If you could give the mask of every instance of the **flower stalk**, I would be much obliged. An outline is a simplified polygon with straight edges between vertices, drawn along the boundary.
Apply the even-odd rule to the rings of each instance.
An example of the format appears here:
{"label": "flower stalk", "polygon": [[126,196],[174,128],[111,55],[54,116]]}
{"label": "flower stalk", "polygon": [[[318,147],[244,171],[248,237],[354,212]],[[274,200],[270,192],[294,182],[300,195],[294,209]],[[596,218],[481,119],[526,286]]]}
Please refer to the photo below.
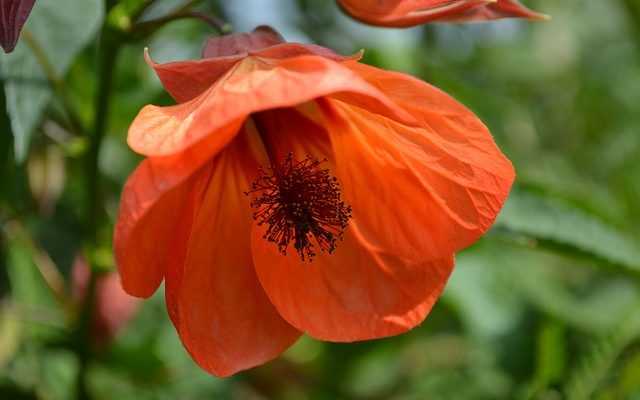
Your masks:
{"label": "flower stalk", "polygon": [[174,12],[162,17],[137,23],[133,26],[130,39],[137,40],[146,37],[159,29],[169,22],[182,19],[197,19],[206,23],[213,28],[218,34],[223,35],[231,31],[231,25],[218,17],[209,13],[198,11],[176,11]]}
{"label": "flower stalk", "polygon": [[[86,373],[91,351],[91,312],[95,301],[97,274],[94,255],[99,242],[98,235],[102,213],[99,164],[98,160],[102,142],[106,132],[114,75],[119,50],[123,42],[121,34],[113,30],[105,23],[102,28],[100,42],[98,48],[98,85],[94,106],[95,111],[93,124],[88,139],[89,145],[85,157],[86,170],[85,177],[85,183],[87,188],[84,221],[84,230],[86,258],[89,264],[89,276],[85,301],[79,313],[76,328],[75,350],[79,360],[79,366],[76,384],[76,399],[81,400],[90,398],[86,381]],[[113,1],[107,1],[107,11],[115,5]]]}

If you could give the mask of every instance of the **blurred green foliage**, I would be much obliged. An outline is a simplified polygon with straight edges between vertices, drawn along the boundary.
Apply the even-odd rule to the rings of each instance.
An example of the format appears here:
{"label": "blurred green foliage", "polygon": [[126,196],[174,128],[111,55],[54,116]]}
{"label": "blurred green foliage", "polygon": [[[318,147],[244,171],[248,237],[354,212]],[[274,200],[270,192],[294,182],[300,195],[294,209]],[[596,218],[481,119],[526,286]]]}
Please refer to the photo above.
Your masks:
{"label": "blurred green foliage", "polygon": [[[493,230],[478,243],[458,254],[456,268],[441,299],[425,322],[407,334],[383,340],[349,344],[324,343],[305,337],[274,362],[221,381],[199,370],[182,347],[164,309],[162,292],[142,304],[135,321],[109,345],[94,349],[87,364],[76,359],[68,311],[41,278],[48,258],[61,272],[69,292],[72,261],[82,249],[83,177],[82,157],[88,145],[69,128],[71,119],[59,97],[38,104],[38,110],[25,110],[27,123],[35,129],[29,152],[25,146],[31,133],[20,133],[10,121],[4,95],[0,97],[0,399],[72,399],[79,369],[86,368],[87,392],[96,399],[477,399],[640,399],[640,3],[636,0],[584,1],[527,1],[526,5],[552,16],[547,22],[507,21],[461,25],[431,25],[403,31],[364,27],[340,14],[332,1],[280,1],[276,12],[261,14],[232,4],[205,2],[199,6],[244,29],[248,23],[271,23],[284,33],[350,54],[365,48],[364,62],[413,74],[447,91],[481,117],[519,173],[513,192]],[[119,52],[107,129],[99,161],[107,225],[98,231],[99,245],[108,250],[121,186],[139,159],[125,145],[127,126],[143,105],[173,103],[141,56],[145,45],[159,62],[197,57],[210,28],[190,20],[171,23],[153,35],[130,42]],[[79,55],[58,70],[80,126],[85,128],[99,111],[91,109],[96,90],[96,37],[87,45],[81,36],[76,44]],[[48,85],[40,71],[19,79],[8,56],[0,55],[2,90],[11,103],[12,86],[28,83],[41,90]],[[127,27],[126,15],[145,1],[124,0],[107,18],[117,28]],[[147,11],[146,18],[158,17],[174,3],[162,1]],[[26,28],[39,38],[38,3]],[[85,15],[83,33],[96,32],[90,16]],[[15,53],[29,51],[21,41]],[[112,263],[107,251],[102,264]]]}

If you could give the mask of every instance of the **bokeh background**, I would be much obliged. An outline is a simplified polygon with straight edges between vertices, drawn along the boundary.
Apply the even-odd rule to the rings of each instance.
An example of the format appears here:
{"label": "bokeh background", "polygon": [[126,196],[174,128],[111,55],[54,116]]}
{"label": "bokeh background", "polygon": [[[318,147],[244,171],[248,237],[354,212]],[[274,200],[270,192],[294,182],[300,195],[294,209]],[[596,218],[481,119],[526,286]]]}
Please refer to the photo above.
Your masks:
{"label": "bokeh background", "polygon": [[[165,311],[162,291],[138,304],[137,314],[111,338],[97,339],[86,359],[78,359],[69,309],[80,307],[68,294],[81,298],[82,278],[71,279],[73,267],[81,271],[84,155],[88,145],[70,129],[62,104],[39,73],[0,53],[0,73],[5,94],[0,103],[0,399],[69,399],[75,397],[80,369],[86,378],[87,392],[94,399],[533,399],[640,399],[640,0],[529,0],[525,5],[551,16],[549,21],[533,22],[514,20],[458,25],[435,24],[404,30],[366,27],[342,15],[332,1],[288,0],[202,1],[198,9],[211,12],[232,23],[236,31],[247,31],[260,24],[271,24],[290,41],[315,42],[349,55],[365,48],[364,63],[413,74],[445,90],[475,112],[489,127],[501,149],[514,163],[518,175],[512,193],[493,229],[476,244],[458,253],[456,268],[440,300],[421,327],[394,338],[349,344],[324,343],[305,337],[275,361],[225,380],[210,376],[196,366],[181,345]],[[129,43],[119,52],[104,144],[99,155],[100,181],[106,211],[99,233],[102,245],[93,253],[103,271],[113,268],[110,239],[122,184],[139,160],[125,144],[127,126],[144,104],[173,104],[141,56],[144,46],[158,62],[197,58],[210,28],[192,19],[172,22],[153,35]],[[92,108],[97,82],[96,33],[102,18],[100,1],[38,0],[25,31],[37,40],[45,17],[61,15],[59,25],[51,24],[45,50],[73,42],[78,51],[53,59],[81,127],[102,111]],[[106,303],[117,303],[109,312],[124,318],[136,305],[119,297],[116,285],[107,290]],[[30,93],[23,106],[21,124],[10,123],[6,103],[16,104],[17,89]],[[161,15],[177,2],[159,0],[144,18]],[[107,15],[117,26],[125,12]],[[29,51],[22,38],[15,53]]]}

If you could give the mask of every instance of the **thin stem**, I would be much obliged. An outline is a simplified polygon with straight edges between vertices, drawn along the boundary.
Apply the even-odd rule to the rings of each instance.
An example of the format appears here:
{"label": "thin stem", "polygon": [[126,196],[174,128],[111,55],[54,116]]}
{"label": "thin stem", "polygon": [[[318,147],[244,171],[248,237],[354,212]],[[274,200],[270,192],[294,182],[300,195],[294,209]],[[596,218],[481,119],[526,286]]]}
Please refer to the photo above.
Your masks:
{"label": "thin stem", "polygon": [[86,156],[86,172],[87,198],[85,222],[85,233],[90,246],[94,247],[97,243],[98,221],[101,215],[99,173],[98,164],[99,153],[106,130],[106,126],[110,103],[116,59],[120,43],[111,35],[104,32],[100,46],[98,63],[99,67],[98,87],[94,107],[95,113],[93,126],[89,140],[89,146]]}
{"label": "thin stem", "polygon": [[29,31],[25,30],[22,33],[22,37],[29,47],[41,66],[49,83],[58,96],[67,115],[71,128],[77,135],[81,135],[83,131],[80,121],[75,112],[70,99],[68,95],[63,81],[56,71],[46,54],[35,38],[31,35]]}
{"label": "thin stem", "polygon": [[65,311],[71,311],[71,303],[69,300],[69,292],[66,286],[64,278],[49,255],[35,239],[29,235],[25,228],[16,220],[10,220],[1,228],[8,237],[15,237],[26,246],[33,258],[34,263],[45,283]]}
{"label": "thin stem", "polygon": [[63,315],[57,308],[42,306],[36,306],[25,304],[19,302],[6,300],[0,300],[0,312],[12,314],[14,317],[24,322],[33,323],[59,328],[63,328],[66,326],[63,320]]}
{"label": "thin stem", "polygon": [[[91,319],[93,306],[95,299],[96,275],[95,261],[93,255],[99,243],[98,233],[103,212],[101,203],[100,174],[98,161],[101,145],[106,132],[109,109],[117,57],[122,41],[121,33],[111,30],[106,23],[102,28],[98,52],[98,86],[94,106],[94,119],[89,138],[89,146],[86,156],[85,184],[87,189],[84,224],[85,236],[85,260],[89,265],[89,282],[86,297],[79,315],[76,328],[75,350],[79,359],[79,371],[76,384],[76,399],[81,400],[90,398],[86,381],[86,373],[91,354]],[[113,1],[107,1],[107,5],[114,5]]]}
{"label": "thin stem", "polygon": [[187,0],[186,2],[180,5],[173,9],[171,13],[178,13],[186,10],[197,5],[203,1],[204,0]]}
{"label": "thin stem", "polygon": [[132,27],[133,38],[136,39],[147,36],[171,21],[191,18],[200,20],[205,22],[216,30],[221,35],[227,34],[231,29],[231,25],[218,17],[205,12],[195,11],[182,11],[180,12],[172,13],[163,17],[137,23]]}

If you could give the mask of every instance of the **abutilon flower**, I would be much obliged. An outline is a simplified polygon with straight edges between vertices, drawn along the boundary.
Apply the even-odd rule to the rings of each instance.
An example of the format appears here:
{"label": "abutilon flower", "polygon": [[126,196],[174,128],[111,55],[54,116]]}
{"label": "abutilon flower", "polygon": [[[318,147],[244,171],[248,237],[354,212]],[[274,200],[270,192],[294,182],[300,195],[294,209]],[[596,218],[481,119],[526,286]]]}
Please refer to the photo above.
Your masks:
{"label": "abutilon flower", "polygon": [[335,0],[341,9],[354,18],[368,24],[381,26],[396,27],[407,27],[432,22],[462,22],[508,18],[546,19],[546,15],[537,13],[525,7],[516,0],[393,0],[389,1],[367,0]]}
{"label": "abutilon flower", "polygon": [[19,38],[19,35],[34,5],[35,0],[0,0],[0,44],[6,53],[13,51]]}
{"label": "abutilon flower", "polygon": [[147,58],[167,90],[180,104],[167,107],[146,105],[129,128],[128,143],[133,150],[146,156],[125,184],[115,229],[114,248],[125,291],[136,296],[149,297],[165,279],[167,310],[183,343],[196,362],[212,374],[226,376],[273,359],[304,333],[321,340],[344,342],[386,337],[406,331],[422,322],[441,293],[453,267],[454,252],[473,243],[491,226],[506,198],[515,175],[512,166],[496,146],[487,128],[468,110],[441,91],[413,77],[360,64],[357,56],[345,57],[319,46],[287,43],[271,28],[261,26],[251,33],[213,38],[206,43],[201,60],[158,64]]}

